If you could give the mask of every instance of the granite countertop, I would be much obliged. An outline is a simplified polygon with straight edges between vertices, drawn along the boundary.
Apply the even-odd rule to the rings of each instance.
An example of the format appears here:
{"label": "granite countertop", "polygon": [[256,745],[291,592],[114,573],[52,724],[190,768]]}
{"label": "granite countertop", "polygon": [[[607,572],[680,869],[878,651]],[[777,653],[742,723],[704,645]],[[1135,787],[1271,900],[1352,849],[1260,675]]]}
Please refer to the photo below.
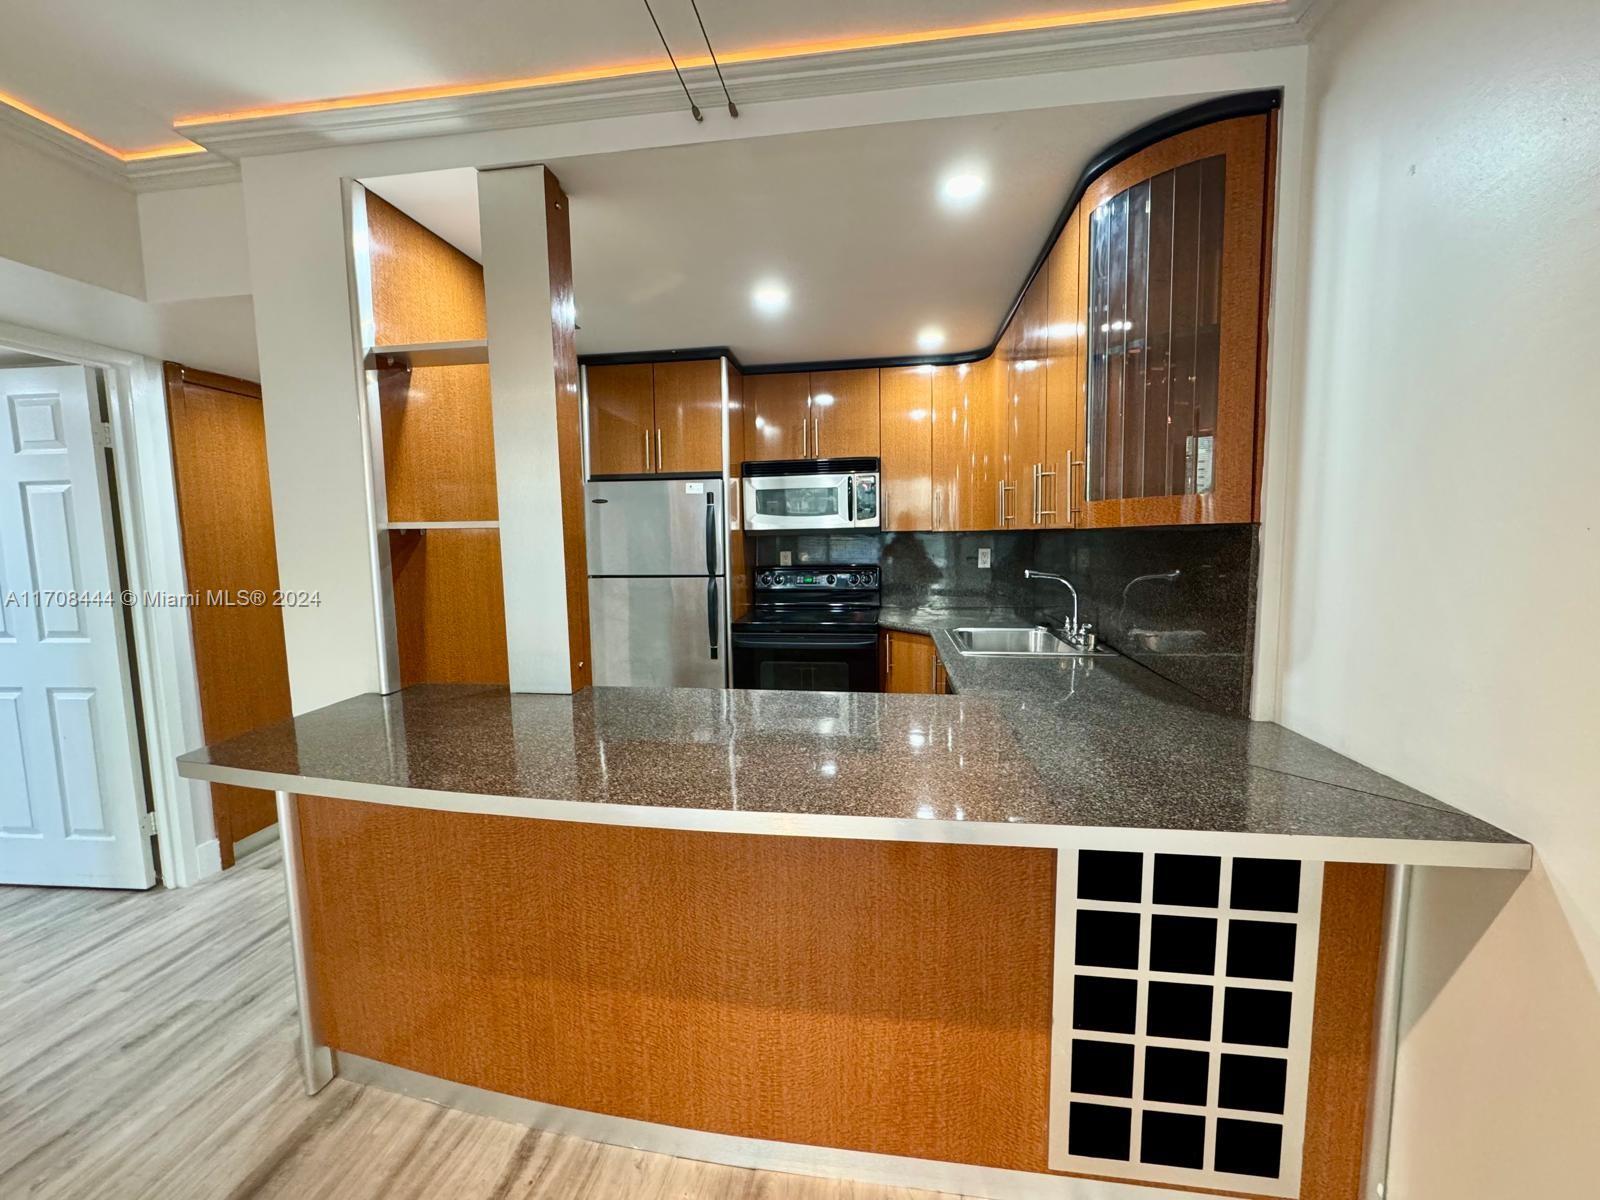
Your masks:
{"label": "granite countertop", "polygon": [[991,613],[885,611],[884,626],[933,634],[958,694],[941,696],[686,689],[593,688],[572,696],[513,694],[500,687],[425,684],[388,696],[361,696],[184,756],[179,771],[189,778],[423,806],[534,816],[760,832],[1055,845],[1097,831],[1170,831],[1181,846],[1201,835],[1327,840],[1305,856],[1526,868],[1532,853],[1519,839],[1279,727],[1216,714],[1145,669],[1120,656],[1051,662],[963,659],[945,630]]}

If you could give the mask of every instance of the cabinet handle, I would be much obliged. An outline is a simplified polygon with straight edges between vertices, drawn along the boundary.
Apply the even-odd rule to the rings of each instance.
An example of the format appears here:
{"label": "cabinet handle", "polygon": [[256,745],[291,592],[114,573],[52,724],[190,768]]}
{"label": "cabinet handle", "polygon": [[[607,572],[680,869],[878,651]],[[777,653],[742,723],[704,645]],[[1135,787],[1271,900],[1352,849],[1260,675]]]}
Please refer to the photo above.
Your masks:
{"label": "cabinet handle", "polygon": [[930,664],[930,686],[933,693],[937,694],[938,690],[938,679],[939,665],[937,655],[937,650],[935,647],[933,658]]}
{"label": "cabinet handle", "polygon": [[801,452],[800,457],[807,457],[807,434],[808,418],[802,417],[801,440]]}
{"label": "cabinet handle", "polygon": [[821,458],[820,445],[820,416],[812,418],[811,429],[811,457],[816,458]]}
{"label": "cabinet handle", "polygon": [[656,470],[661,470],[662,454],[661,430],[658,426],[655,431],[655,448],[656,452],[655,457]]}
{"label": "cabinet handle", "polygon": [[1086,460],[1074,460],[1073,455],[1069,452],[1066,457],[1065,464],[1066,523],[1074,526],[1082,510],[1074,505],[1074,494],[1072,484],[1074,468],[1084,464]]}
{"label": "cabinet handle", "polygon": [[998,498],[998,516],[1000,525],[1004,525],[1007,521],[1014,520],[1014,514],[1008,514],[1006,502],[1006,494],[1008,490],[1015,491],[1015,485],[1010,484],[1003,478],[999,481]]}
{"label": "cabinet handle", "polygon": [[651,471],[651,440],[650,431],[647,429],[643,431],[644,449],[644,470],[647,472]]}
{"label": "cabinet handle", "polygon": [[[1053,470],[1045,470],[1043,464],[1038,464],[1035,469],[1038,473],[1039,503],[1036,519],[1036,524],[1043,524],[1044,517],[1053,517],[1057,515],[1054,506],[1055,480],[1057,476],[1057,472]],[[1048,508],[1043,507],[1043,482],[1046,478],[1051,480],[1050,488],[1051,502],[1052,507]]]}

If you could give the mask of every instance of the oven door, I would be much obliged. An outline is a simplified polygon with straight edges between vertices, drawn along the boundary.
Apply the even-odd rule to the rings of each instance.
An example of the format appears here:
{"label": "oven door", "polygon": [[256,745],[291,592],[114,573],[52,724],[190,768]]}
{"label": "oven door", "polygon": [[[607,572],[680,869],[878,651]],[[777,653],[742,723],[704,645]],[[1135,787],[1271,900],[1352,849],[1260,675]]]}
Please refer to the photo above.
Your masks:
{"label": "oven door", "polygon": [[733,662],[734,686],[747,689],[855,692],[879,691],[877,633],[804,634],[747,632],[733,632]]}
{"label": "oven door", "polygon": [[854,523],[851,508],[851,475],[847,473],[834,474],[757,476],[744,478],[744,529],[756,532],[804,532],[851,528]]}

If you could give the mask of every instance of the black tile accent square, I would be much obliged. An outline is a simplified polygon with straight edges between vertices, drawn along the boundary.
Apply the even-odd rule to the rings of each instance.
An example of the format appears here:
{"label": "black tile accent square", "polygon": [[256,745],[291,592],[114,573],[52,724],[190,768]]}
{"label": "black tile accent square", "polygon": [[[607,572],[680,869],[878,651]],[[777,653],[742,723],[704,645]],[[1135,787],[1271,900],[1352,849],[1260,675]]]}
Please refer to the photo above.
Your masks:
{"label": "black tile accent square", "polygon": [[1132,1034],[1136,1031],[1137,982],[1131,980],[1079,975],[1074,978],[1073,1025],[1075,1029]]}
{"label": "black tile accent square", "polygon": [[1078,852],[1078,872],[1077,893],[1079,898],[1108,901],[1139,902],[1142,898],[1143,854],[1136,852],[1125,852],[1082,850]]}
{"label": "black tile accent square", "polygon": [[1214,1167],[1215,1171],[1263,1177],[1274,1178],[1279,1177],[1283,1127],[1273,1124],[1219,1117],[1217,1128]]}
{"label": "black tile accent square", "polygon": [[1155,1046],[1146,1048],[1143,1084],[1143,1099],[1161,1102],[1204,1106],[1206,1102],[1210,1059],[1206,1052]]}
{"label": "black tile accent square", "polygon": [[1146,1017],[1146,1033],[1151,1036],[1205,1041],[1211,1038],[1213,987],[1202,985],[1152,981],[1148,986],[1148,1009]]}
{"label": "black tile accent square", "polygon": [[1142,1117],[1140,1161],[1144,1163],[1194,1169],[1204,1169],[1205,1120],[1203,1116],[1152,1111],[1146,1111]]}
{"label": "black tile accent square", "polygon": [[[1229,922],[1227,958],[1227,974],[1231,977],[1292,981],[1294,977],[1296,927],[1289,923],[1240,920],[1235,919]],[[1152,953],[1159,943],[1153,940]]]}
{"label": "black tile accent square", "polygon": [[1156,854],[1155,859],[1153,889],[1153,901],[1158,904],[1198,907],[1216,907],[1219,901],[1220,859],[1215,857],[1169,854]]}
{"label": "black tile accent square", "polygon": [[1127,1161],[1130,1154],[1131,1132],[1131,1110],[1126,1108],[1077,1102],[1072,1102],[1069,1111],[1068,1148],[1070,1155]]}
{"label": "black tile accent square", "polygon": [[1139,965],[1140,916],[1136,913],[1114,912],[1086,909],[1080,909],[1076,915],[1075,964],[1082,966],[1096,966],[1134,969]]}
{"label": "black tile accent square", "polygon": [[1072,1092],[1078,1093],[1131,1098],[1133,1093],[1133,1046],[1129,1044],[1104,1042],[1074,1038],[1071,1044],[1070,1079]]}
{"label": "black tile accent square", "polygon": [[1220,1059],[1219,1107],[1259,1112],[1282,1114],[1285,1108],[1287,1064],[1284,1060],[1253,1055],[1223,1054]]}
{"label": "black tile accent square", "polygon": [[1287,992],[1227,987],[1225,999],[1222,1040],[1229,1043],[1283,1048],[1288,1047],[1292,996]]}
{"label": "black tile accent square", "polygon": [[1299,861],[1240,858],[1233,861],[1230,908],[1289,913],[1298,912],[1301,865]]}
{"label": "black tile accent square", "polygon": [[1152,917],[1150,961],[1150,970],[1157,971],[1209,975],[1214,974],[1218,923],[1215,919],[1157,914]]}

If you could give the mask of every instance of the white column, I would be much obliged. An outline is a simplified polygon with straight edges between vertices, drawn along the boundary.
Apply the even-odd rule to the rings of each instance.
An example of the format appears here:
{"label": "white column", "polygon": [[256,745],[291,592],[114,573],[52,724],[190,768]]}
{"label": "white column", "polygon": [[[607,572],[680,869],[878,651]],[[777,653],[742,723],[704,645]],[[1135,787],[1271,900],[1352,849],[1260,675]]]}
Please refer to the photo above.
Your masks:
{"label": "white column", "polygon": [[[574,322],[565,213],[554,208],[567,202],[552,174],[541,165],[480,171],[478,181],[510,681],[512,691],[568,693],[587,676],[583,661],[574,662],[573,644],[587,645],[586,611],[570,614],[562,494],[562,415],[576,406],[576,368],[572,339]],[[581,618],[585,626],[582,644],[570,637],[569,615]],[[585,574],[586,564],[579,560],[573,569]],[[565,430],[570,443],[577,429]]]}

